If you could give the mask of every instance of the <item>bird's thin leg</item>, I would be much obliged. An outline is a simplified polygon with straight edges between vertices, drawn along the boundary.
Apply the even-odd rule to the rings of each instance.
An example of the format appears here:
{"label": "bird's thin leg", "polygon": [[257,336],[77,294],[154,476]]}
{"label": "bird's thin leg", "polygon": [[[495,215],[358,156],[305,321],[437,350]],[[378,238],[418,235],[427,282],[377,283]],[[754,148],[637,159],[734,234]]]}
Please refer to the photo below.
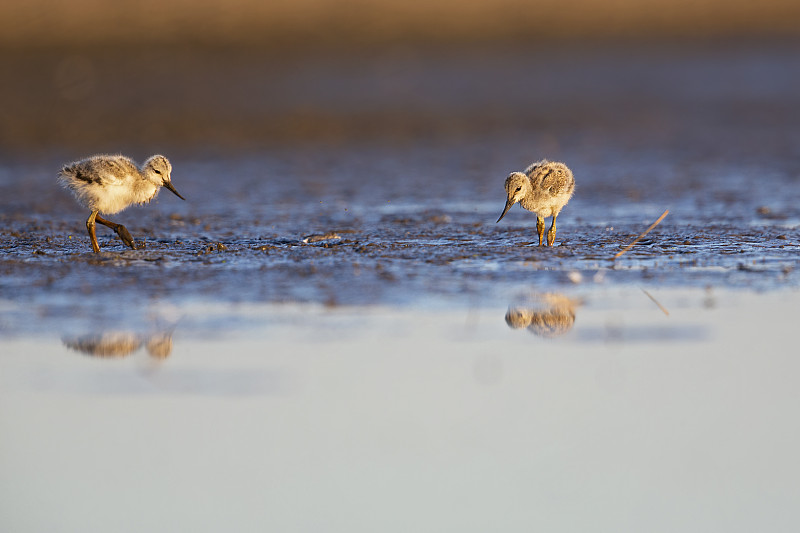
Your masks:
{"label": "bird's thin leg", "polygon": [[537,230],[539,241],[539,246],[543,246],[543,238],[544,234],[545,224],[543,217],[537,216]]}
{"label": "bird's thin leg", "polygon": [[556,219],[557,215],[553,215],[552,220],[551,226],[547,234],[547,241],[549,246],[552,246],[555,240],[556,232]]}
{"label": "bird's thin leg", "polygon": [[124,225],[112,222],[102,218],[98,213],[95,218],[97,222],[106,226],[114,230],[123,242],[132,249],[136,249],[135,243],[131,235],[125,227]]}
{"label": "bird's thin leg", "polygon": [[95,219],[98,215],[98,211],[92,211],[89,217],[86,222],[86,226],[90,237],[93,250],[96,253],[100,252],[100,248],[96,237],[95,228]]}

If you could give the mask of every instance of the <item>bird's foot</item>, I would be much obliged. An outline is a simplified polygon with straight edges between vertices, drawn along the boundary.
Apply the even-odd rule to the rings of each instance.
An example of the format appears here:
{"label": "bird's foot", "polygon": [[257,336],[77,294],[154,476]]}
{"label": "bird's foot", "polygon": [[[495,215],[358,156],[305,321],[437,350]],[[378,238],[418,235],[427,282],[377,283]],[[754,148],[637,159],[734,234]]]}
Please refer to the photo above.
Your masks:
{"label": "bird's foot", "polygon": [[137,249],[135,242],[128,230],[123,225],[119,225],[115,230],[118,235],[125,245],[129,246],[133,250]]}
{"label": "bird's foot", "polygon": [[555,235],[556,237],[555,231],[552,230],[547,232],[547,245],[549,246],[553,246],[555,239]]}

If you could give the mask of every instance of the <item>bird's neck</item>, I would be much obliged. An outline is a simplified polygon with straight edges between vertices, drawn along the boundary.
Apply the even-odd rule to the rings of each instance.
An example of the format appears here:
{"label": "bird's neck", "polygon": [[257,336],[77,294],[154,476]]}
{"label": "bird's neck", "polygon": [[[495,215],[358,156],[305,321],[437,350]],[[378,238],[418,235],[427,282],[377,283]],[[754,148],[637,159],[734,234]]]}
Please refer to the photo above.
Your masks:
{"label": "bird's neck", "polygon": [[159,187],[148,180],[142,180],[133,191],[134,201],[140,204],[150,202],[158,194]]}

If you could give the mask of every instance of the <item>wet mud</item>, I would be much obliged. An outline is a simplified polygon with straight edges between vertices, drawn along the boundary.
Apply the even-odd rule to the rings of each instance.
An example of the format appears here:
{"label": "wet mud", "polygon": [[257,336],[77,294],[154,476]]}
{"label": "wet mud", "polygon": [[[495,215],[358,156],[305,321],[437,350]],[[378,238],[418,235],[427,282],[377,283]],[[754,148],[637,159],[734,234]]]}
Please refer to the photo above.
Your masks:
{"label": "wet mud", "polygon": [[[0,159],[0,294],[20,312],[96,315],[111,323],[131,308],[156,301],[307,302],[329,305],[420,305],[504,300],[517,289],[631,285],[780,290],[800,282],[800,177],[797,82],[796,43],[776,43],[753,48],[712,46],[707,49],[564,51],[555,54],[487,51],[474,60],[452,54],[323,59],[276,67],[250,79],[256,59],[211,57],[225,66],[231,86],[204,86],[202,62],[190,61],[182,79],[178,70],[169,75],[177,88],[196,84],[209,112],[202,123],[183,119],[178,93],[150,93],[147,100],[170,128],[129,127],[136,116],[111,90],[96,93],[103,106],[54,105],[56,121],[77,129],[52,130],[28,98],[47,99],[32,93],[9,115],[21,128],[3,130],[11,146],[25,146]],[[130,250],[107,228],[97,229],[102,253],[92,254],[84,224],[87,215],[54,180],[60,164],[108,148],[109,141],[140,161],[157,150],[173,161],[173,181],[188,201],[179,202],[164,193],[150,206],[132,208],[110,218],[130,229],[139,249]],[[538,247],[534,215],[516,207],[497,225],[504,201],[503,179],[541,157],[565,161],[576,175],[576,194],[559,217],[555,247]],[[128,117],[106,131],[87,127],[105,109]],[[612,258],[667,209],[669,216],[618,260]],[[145,58],[114,61],[104,56],[90,59],[101,74]],[[19,328],[25,317],[5,317],[5,332]],[[548,73],[548,84],[531,84],[537,73]],[[306,132],[300,114],[318,125]],[[493,84],[493,79],[517,79],[518,84]],[[37,60],[47,65],[59,63],[49,56]]]}
{"label": "wet mud", "polygon": [[[750,227],[712,222],[677,225],[665,221],[621,257],[613,259],[647,224],[591,225],[564,215],[555,247],[538,247],[534,226],[500,226],[476,214],[422,212],[380,216],[375,223],[357,223],[332,227],[306,227],[323,233],[311,238],[300,233],[275,234],[264,227],[229,226],[226,232],[204,230],[204,223],[179,216],[165,217],[164,225],[138,227],[134,233],[139,249],[129,251],[110,230],[100,238],[102,253],[94,254],[80,225],[70,222],[66,232],[56,224],[3,232],[2,257],[3,295],[9,298],[33,301],[59,292],[99,300],[112,297],[134,302],[163,297],[189,299],[199,296],[234,301],[289,301],[320,302],[330,305],[407,304],[438,298],[491,298],[492,292],[531,285],[546,286],[593,284],[651,284],[676,287],[718,285],[751,289],[772,289],[797,285],[800,235],[796,228],[767,225]],[[151,218],[143,210],[140,219]]]}
{"label": "wet mud", "polygon": [[[166,299],[189,300],[200,298],[231,302],[310,302],[328,305],[417,305],[432,301],[481,302],[518,289],[633,284],[664,287],[709,286],[762,290],[796,287],[800,278],[800,193],[794,175],[773,178],[770,188],[784,193],[780,198],[754,195],[740,168],[718,169],[704,181],[676,172],[669,187],[641,184],[642,193],[620,192],[617,187],[607,187],[589,165],[577,161],[578,192],[559,218],[555,247],[538,247],[534,214],[515,207],[499,225],[494,222],[503,205],[503,170],[455,168],[465,177],[455,191],[442,168],[429,181],[421,169],[427,160],[414,148],[401,154],[371,153],[369,165],[386,166],[393,179],[346,174],[347,158],[335,164],[320,160],[315,173],[299,172],[289,164],[281,173],[270,156],[253,161],[176,162],[174,181],[188,192],[186,205],[162,194],[153,205],[132,208],[111,218],[128,226],[138,246],[129,250],[110,229],[98,229],[101,253],[92,253],[84,222],[85,213],[44,169],[21,188],[18,182],[4,181],[6,204],[0,216],[0,273],[4,300],[50,304],[61,301],[111,316],[122,307]],[[636,237],[668,206],[671,214],[619,259],[612,258]],[[216,172],[221,167],[244,179],[233,187]],[[269,177],[245,179],[258,166]],[[401,160],[413,163],[406,179]],[[352,155],[364,165],[364,152]]]}

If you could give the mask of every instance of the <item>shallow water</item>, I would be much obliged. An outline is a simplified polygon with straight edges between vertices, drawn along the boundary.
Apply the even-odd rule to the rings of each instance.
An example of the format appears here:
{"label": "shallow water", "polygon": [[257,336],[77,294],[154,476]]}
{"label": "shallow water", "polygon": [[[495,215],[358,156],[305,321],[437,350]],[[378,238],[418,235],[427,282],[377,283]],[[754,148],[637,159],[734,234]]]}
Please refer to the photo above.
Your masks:
{"label": "shallow water", "polygon": [[[24,149],[0,159],[0,524],[14,531],[199,530],[428,530],[795,531],[800,520],[795,511],[798,437],[793,324],[800,299],[800,181],[796,44],[777,43],[751,49],[605,51],[467,56],[442,55],[344,59],[257,71],[256,58],[208,58],[226,67],[227,86],[203,84],[203,62],[190,63],[167,79],[178,87],[198,86],[193,104],[172,93],[144,93],[168,119],[169,129],[129,127],[154,116],[146,113],[100,131],[78,128],[74,138],[53,139],[47,120],[70,124],[74,113],[128,112],[118,91],[98,91],[98,106],[26,107],[6,111]],[[129,251],[107,228],[98,228],[101,254],[92,254],[84,223],[87,214],[54,181],[60,164],[84,155],[75,148],[123,138],[124,131],[147,132],[138,160],[156,150],[171,157],[174,183],[187,202],[164,191],[153,204],[116,214],[142,248]],[[557,247],[539,248],[533,215],[516,207],[497,225],[504,203],[503,178],[542,156],[566,161],[576,175],[577,193],[558,219]],[[612,258],[668,208],[667,218],[620,259]],[[321,126],[303,138],[304,122],[279,142],[280,128],[299,116]],[[207,117],[190,121],[181,105],[210,104]],[[550,74],[534,91],[528,65]],[[118,64],[99,57],[98,72]],[[31,149],[31,138],[51,143]]]}
{"label": "shallow water", "polygon": [[[3,428],[0,494],[5,524],[13,530],[106,531],[170,530],[178,525],[200,531],[265,529],[354,531],[528,530],[532,527],[560,531],[791,530],[800,519],[791,504],[796,498],[798,427],[792,324],[800,298],[798,291],[766,293],[695,289],[652,291],[663,311],[641,289],[595,288],[552,295],[528,290],[510,296],[508,304],[460,308],[326,307],[309,304],[221,304],[201,300],[180,306],[157,305],[149,310],[144,329],[82,330],[83,351],[75,347],[76,337],[48,334],[5,341],[0,367],[0,418]],[[511,328],[505,320],[510,307],[571,318],[548,321],[557,328]],[[156,335],[172,336],[170,354],[149,354],[144,346],[130,352],[130,338],[146,341]],[[105,334],[105,356],[92,352]]]}

